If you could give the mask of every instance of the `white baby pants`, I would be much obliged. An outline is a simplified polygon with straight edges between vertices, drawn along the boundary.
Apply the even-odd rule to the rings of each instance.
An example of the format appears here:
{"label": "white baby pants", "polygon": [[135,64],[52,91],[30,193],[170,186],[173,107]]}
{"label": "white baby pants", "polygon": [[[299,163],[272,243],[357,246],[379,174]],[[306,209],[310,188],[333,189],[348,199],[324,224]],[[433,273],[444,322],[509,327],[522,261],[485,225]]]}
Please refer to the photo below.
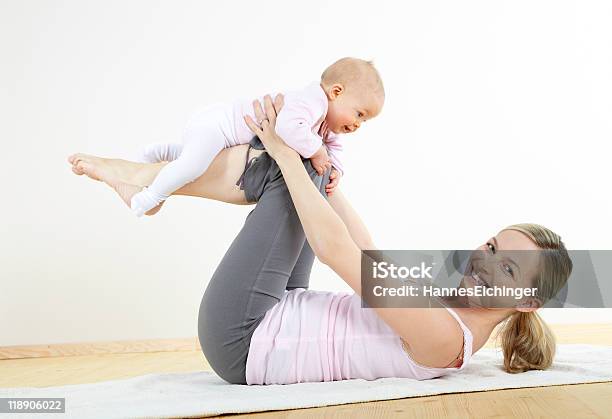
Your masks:
{"label": "white baby pants", "polygon": [[131,198],[131,209],[137,216],[141,216],[146,212],[155,207],[184,185],[193,181],[203,174],[217,154],[224,148],[234,145],[231,140],[233,129],[231,108],[221,105],[214,105],[199,110],[191,117],[183,133],[182,144],[174,143],[156,143],[148,145],[144,150],[141,160],[145,162],[168,161],[170,162],[159,172],[153,183]]}

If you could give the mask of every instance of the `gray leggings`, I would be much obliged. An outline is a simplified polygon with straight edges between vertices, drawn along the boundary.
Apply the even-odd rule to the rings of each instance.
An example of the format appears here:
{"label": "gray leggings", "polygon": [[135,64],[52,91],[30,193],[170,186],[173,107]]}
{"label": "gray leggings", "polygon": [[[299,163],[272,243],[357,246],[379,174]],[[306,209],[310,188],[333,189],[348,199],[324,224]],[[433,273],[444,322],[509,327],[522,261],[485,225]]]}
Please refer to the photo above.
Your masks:
{"label": "gray leggings", "polygon": [[[213,275],[206,289],[200,306],[198,324],[199,341],[204,354],[214,371],[223,379],[234,384],[246,384],[246,361],[252,335],[268,310],[278,303],[285,291],[299,287],[308,288],[314,254],[308,243],[288,190],[277,163],[266,153],[262,153],[248,164],[240,180],[248,202],[257,202],[255,207],[248,215],[243,227],[227,251]],[[329,171],[322,177],[317,175],[309,160],[302,159],[307,172],[324,197],[325,187],[329,180]],[[251,143],[252,148],[263,149],[260,140],[256,137]]]}

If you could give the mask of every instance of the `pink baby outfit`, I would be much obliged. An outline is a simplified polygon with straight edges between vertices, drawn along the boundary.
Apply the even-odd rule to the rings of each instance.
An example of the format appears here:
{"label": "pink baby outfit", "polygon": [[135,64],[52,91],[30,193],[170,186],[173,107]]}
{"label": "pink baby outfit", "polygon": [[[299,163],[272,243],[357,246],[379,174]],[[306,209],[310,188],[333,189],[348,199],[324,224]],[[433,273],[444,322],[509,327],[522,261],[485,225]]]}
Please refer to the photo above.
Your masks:
{"label": "pink baby outfit", "polygon": [[[217,154],[225,148],[249,143],[254,136],[243,118],[248,115],[257,123],[251,99],[232,102],[217,104],[198,109],[190,118],[183,132],[182,143],[155,143],[147,146],[139,160],[145,162],[170,161],[167,165],[160,171],[152,183],[131,198],[130,208],[139,217],[165,200],[175,191],[203,174]],[[304,158],[309,158],[325,143],[333,167],[343,175],[341,136],[330,131],[325,121],[328,109],[328,99],[320,84],[312,83],[302,90],[285,92],[284,97],[284,105],[278,115],[275,129],[284,141]]]}
{"label": "pink baby outfit", "polygon": [[458,368],[435,368],[423,366],[413,361],[403,348],[400,337],[371,308],[361,308],[361,298],[355,293],[315,291],[298,288],[287,292],[279,302],[268,311],[252,336],[246,364],[246,384],[287,384],[305,382],[317,382],[360,378],[370,380],[386,377],[399,377],[423,380],[441,376],[464,368],[471,358],[473,339],[472,333],[453,310],[446,308],[463,329],[464,341],[463,364]]}
{"label": "pink baby outfit", "polygon": [[[344,167],[342,163],[342,150],[341,135],[327,130],[324,137],[320,135],[321,128],[328,111],[328,99],[319,82],[313,82],[304,89],[296,91],[291,91],[284,93],[284,105],[277,117],[275,130],[280,137],[284,139],[287,144],[305,158],[309,158],[325,143],[332,164],[340,173],[344,175]],[[253,134],[243,120],[244,115],[249,115],[256,121],[252,104],[252,100],[242,100],[233,103],[236,144],[246,144],[253,138]],[[272,99],[277,94],[272,94]],[[263,103],[263,97],[259,100]]]}

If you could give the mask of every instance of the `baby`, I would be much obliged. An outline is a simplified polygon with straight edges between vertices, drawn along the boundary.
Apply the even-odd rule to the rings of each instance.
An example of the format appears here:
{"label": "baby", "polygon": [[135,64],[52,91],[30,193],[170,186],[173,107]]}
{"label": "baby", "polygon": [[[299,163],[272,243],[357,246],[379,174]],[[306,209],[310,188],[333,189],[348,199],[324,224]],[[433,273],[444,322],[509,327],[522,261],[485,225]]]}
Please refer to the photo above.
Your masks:
{"label": "baby", "polygon": [[[332,193],[344,171],[342,160],[342,135],[356,131],[362,123],[378,115],[382,108],[385,95],[381,78],[371,62],[349,57],[336,61],[323,72],[320,82],[313,83],[302,90],[284,93],[284,105],[278,115],[276,123],[276,132],[285,142],[302,156],[310,159],[314,168],[321,174],[330,161],[332,169],[327,193]],[[247,115],[255,120],[252,102],[246,100],[225,104],[216,104],[197,111],[188,122],[182,136],[182,144],[174,143],[169,144],[155,143],[146,147],[140,160],[148,163],[169,161],[150,185],[132,197],[130,207],[137,216],[152,215],[158,211],[161,205],[173,192],[202,175],[216,155],[224,148],[249,143],[253,136],[244,119]]]}

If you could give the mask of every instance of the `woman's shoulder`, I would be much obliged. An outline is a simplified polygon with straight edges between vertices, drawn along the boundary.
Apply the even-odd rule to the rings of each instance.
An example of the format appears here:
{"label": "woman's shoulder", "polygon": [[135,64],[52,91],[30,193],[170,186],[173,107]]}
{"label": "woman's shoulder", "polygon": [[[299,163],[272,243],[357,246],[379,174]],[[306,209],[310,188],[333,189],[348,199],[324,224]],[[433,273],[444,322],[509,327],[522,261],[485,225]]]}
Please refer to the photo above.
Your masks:
{"label": "woman's shoulder", "polygon": [[466,364],[472,356],[474,336],[472,332],[461,318],[453,309],[446,308],[437,308],[428,310],[436,310],[436,322],[439,322],[433,330],[422,329],[421,339],[414,339],[415,334],[411,334],[412,340],[402,336],[404,347],[409,353],[412,359],[420,365],[432,368],[447,368],[452,367],[460,359],[462,366]]}

